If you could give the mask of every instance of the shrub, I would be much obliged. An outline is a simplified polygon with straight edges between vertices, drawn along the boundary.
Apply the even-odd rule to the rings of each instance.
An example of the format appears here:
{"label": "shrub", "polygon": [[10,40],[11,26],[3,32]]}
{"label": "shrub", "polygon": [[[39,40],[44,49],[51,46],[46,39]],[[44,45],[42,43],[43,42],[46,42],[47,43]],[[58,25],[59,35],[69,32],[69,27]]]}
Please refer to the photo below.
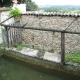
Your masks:
{"label": "shrub", "polygon": [[20,17],[22,13],[21,12],[18,8],[15,7],[15,8],[11,10],[10,9],[9,16],[13,16],[17,18]]}

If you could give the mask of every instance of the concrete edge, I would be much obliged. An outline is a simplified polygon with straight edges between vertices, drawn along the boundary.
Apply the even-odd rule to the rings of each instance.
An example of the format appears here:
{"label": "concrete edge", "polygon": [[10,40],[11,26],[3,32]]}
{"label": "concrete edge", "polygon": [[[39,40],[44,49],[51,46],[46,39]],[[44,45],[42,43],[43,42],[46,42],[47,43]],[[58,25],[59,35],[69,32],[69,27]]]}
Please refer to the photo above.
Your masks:
{"label": "concrete edge", "polygon": [[59,63],[57,63],[45,60],[34,57],[28,56],[26,54],[26,56],[18,52],[12,51],[13,50],[9,50],[5,51],[6,52],[2,55],[5,56],[12,57],[12,58],[20,60],[31,63],[32,64],[39,66],[41,66],[46,68],[53,69],[57,71],[63,72],[64,73],[69,74],[80,77],[80,64],[79,66],[75,66],[74,64],[74,66],[69,64],[62,65]]}

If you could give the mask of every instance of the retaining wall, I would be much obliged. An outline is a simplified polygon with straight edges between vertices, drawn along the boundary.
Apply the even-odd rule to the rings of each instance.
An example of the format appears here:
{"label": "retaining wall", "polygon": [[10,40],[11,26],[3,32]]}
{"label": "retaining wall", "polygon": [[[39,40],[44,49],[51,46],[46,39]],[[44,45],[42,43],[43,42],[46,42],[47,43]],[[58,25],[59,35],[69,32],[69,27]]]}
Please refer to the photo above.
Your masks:
{"label": "retaining wall", "polygon": [[[66,73],[70,75],[74,75],[74,79],[75,77],[77,80],[80,79],[80,65],[77,63],[69,63],[69,62],[64,65],[59,64],[61,63],[56,63],[49,61],[38,58],[34,57],[27,56],[23,54],[10,50],[6,50],[5,52],[4,50],[4,55],[2,56],[5,56],[12,59],[12,58],[23,61],[24,62],[35,65],[36,66],[45,68],[50,69],[53,71],[54,71],[58,72],[58,70],[60,74],[61,73],[66,74]],[[78,78],[79,79],[77,79],[77,78]]]}
{"label": "retaining wall", "polygon": [[[75,31],[77,32],[78,31],[79,33],[80,29],[80,15],[75,15],[77,14],[71,15],[73,14],[69,14],[63,15],[65,14],[60,14],[60,15],[56,13],[55,14],[53,13],[37,13],[27,12],[24,16],[23,14],[21,19],[22,23],[28,22],[27,23],[26,27],[30,27],[43,28],[51,29],[64,30],[66,29],[68,31]],[[32,47],[39,49],[53,52],[57,52],[60,53],[61,51],[61,33],[55,32],[44,31],[40,31],[25,29],[22,34],[23,35],[22,40],[23,38],[23,44],[26,44]],[[70,52],[79,51],[80,51],[80,35],[78,34],[67,34],[66,32],[65,37],[66,41],[65,42],[66,53]]]}

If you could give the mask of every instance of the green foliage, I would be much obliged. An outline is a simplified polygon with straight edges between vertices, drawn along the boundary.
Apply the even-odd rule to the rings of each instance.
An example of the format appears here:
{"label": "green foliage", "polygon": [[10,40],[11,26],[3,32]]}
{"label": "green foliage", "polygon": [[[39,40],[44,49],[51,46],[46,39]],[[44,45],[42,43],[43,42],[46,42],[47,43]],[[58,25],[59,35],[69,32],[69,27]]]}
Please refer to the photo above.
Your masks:
{"label": "green foliage", "polygon": [[1,28],[2,30],[2,40],[3,40],[1,44],[0,42],[0,48],[3,47],[5,48],[6,46],[6,37],[5,33],[6,35],[5,29]]}
{"label": "green foliage", "polygon": [[[67,12],[68,10],[72,12],[72,11],[75,11],[75,10],[80,10],[80,6],[75,6],[75,5],[63,5],[62,7],[61,5],[55,5],[55,6],[54,5],[48,5],[48,6],[41,7],[40,9],[46,11],[47,9],[50,10],[51,12],[57,12],[58,11],[59,12],[59,11]],[[56,11],[56,10],[58,10]],[[52,10],[52,11],[51,10]]]}
{"label": "green foliage", "polygon": [[25,3],[27,1],[25,0],[18,0],[18,3]]}
{"label": "green foliage", "polygon": [[60,12],[64,13],[66,12],[70,12],[72,11],[68,9],[64,9],[56,8],[49,8],[44,10],[46,11],[44,12]]}
{"label": "green foliage", "polygon": [[27,0],[26,3],[26,10],[29,11],[35,11],[39,9],[37,4],[35,4],[35,2],[30,1],[32,0]]}
{"label": "green foliage", "polygon": [[6,33],[4,28],[1,28],[2,32],[2,39],[3,41],[0,45],[0,47],[6,47],[6,38],[5,40],[6,36],[5,35]]}
{"label": "green foliage", "polygon": [[[3,7],[8,7],[12,5],[12,3],[13,5],[12,0],[0,0],[0,5],[1,7],[5,6]],[[18,0],[18,3],[23,3],[27,0]]]}
{"label": "green foliage", "polygon": [[17,45],[17,49],[22,50],[23,46],[21,45]]}
{"label": "green foliage", "polygon": [[71,12],[80,14],[80,10],[74,10]]}
{"label": "green foliage", "polygon": [[11,0],[0,0],[0,6],[2,7],[5,6],[3,7],[7,7],[11,6],[12,2]]}
{"label": "green foliage", "polygon": [[61,12],[64,13],[67,12],[65,13],[71,12],[71,10],[65,9],[63,10],[59,11]]}
{"label": "green foliage", "polygon": [[0,48],[0,57],[4,54],[5,50],[4,48]]}
{"label": "green foliage", "polygon": [[46,12],[57,12],[66,13],[70,12],[68,13],[80,13],[80,6],[69,6],[63,5],[65,6],[51,6],[48,8],[49,7],[41,8],[40,9],[45,11]]}
{"label": "green foliage", "polygon": [[54,8],[49,8],[44,10],[46,11],[44,12],[60,12],[60,9]]}
{"label": "green foliage", "polygon": [[21,16],[21,11],[17,8],[15,7],[14,9],[10,10],[9,15],[9,16],[13,16],[17,18]]}
{"label": "green foliage", "polygon": [[70,61],[80,63],[80,52],[76,52],[72,53],[68,53],[65,58],[67,60],[65,61]]}
{"label": "green foliage", "polygon": [[21,45],[17,45],[17,49],[22,50],[23,47],[30,48],[29,46],[20,44]]}
{"label": "green foliage", "polygon": [[[26,1],[26,10],[29,11],[34,11],[39,10],[38,6],[39,5],[35,4],[36,3],[31,0],[18,0],[19,5],[21,3],[25,3]],[[3,3],[1,0],[0,4],[1,8],[3,6],[7,7],[6,6],[8,7],[12,5],[13,4],[11,0],[3,0]]]}
{"label": "green foliage", "polygon": [[39,50],[39,53],[42,55],[46,54],[45,53],[45,51],[43,50]]}

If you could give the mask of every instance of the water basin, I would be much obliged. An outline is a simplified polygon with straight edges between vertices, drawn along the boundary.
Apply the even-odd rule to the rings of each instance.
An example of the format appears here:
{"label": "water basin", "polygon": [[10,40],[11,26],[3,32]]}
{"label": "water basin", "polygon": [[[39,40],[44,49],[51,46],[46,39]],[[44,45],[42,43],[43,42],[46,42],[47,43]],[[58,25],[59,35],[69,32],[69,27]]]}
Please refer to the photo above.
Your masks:
{"label": "water basin", "polygon": [[79,80],[79,78],[71,75],[65,74],[63,74],[59,72],[54,71],[54,70],[42,68],[43,67],[38,66],[28,63],[27,63],[17,60],[7,57],[0,57],[0,80]]}

